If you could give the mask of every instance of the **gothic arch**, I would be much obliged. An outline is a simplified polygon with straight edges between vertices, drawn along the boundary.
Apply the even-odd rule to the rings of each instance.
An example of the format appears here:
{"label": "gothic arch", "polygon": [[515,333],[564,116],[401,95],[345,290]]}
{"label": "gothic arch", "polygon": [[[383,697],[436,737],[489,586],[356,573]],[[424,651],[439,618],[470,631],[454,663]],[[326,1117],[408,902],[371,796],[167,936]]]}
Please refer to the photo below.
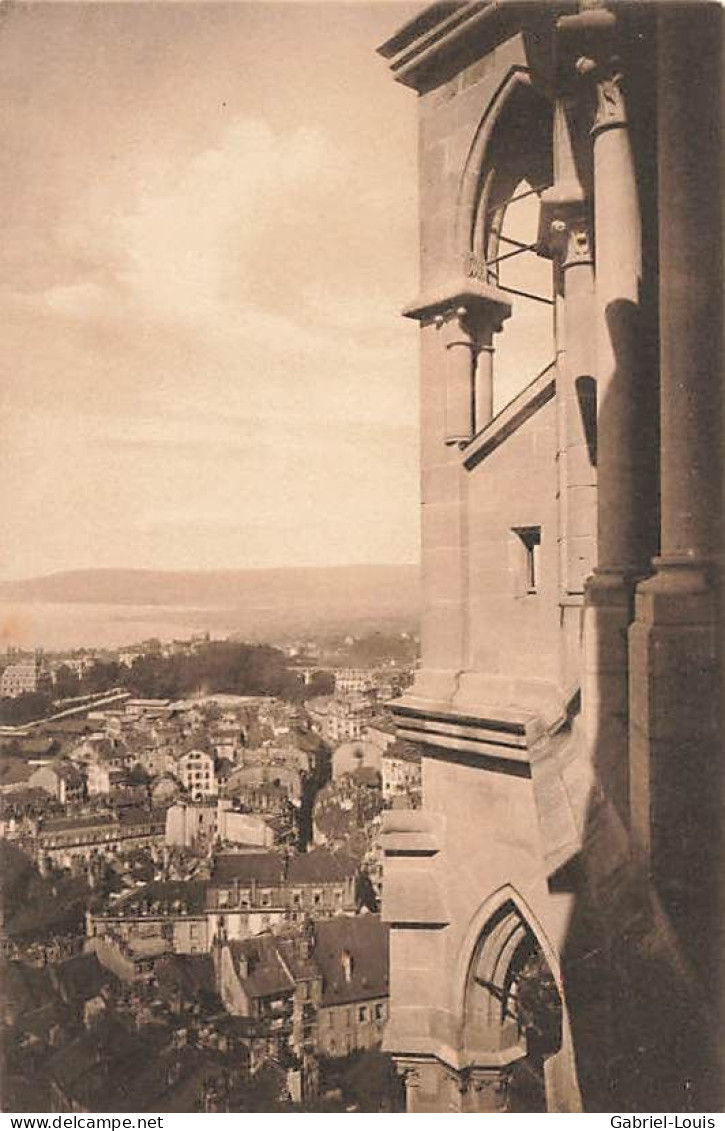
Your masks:
{"label": "gothic arch", "polygon": [[[559,957],[538,920],[513,886],[506,884],[490,895],[472,917],[460,949],[453,990],[455,996],[452,1004],[460,1025],[461,1047],[471,1069],[487,1066],[505,1074],[513,1066],[534,1060],[539,1064],[542,1111],[580,1111],[578,1086],[569,1024],[564,998]],[[530,1043],[531,1032],[522,1020],[524,1014],[520,978],[531,958],[548,977],[548,1003],[544,997],[544,1025],[534,1036],[535,1047]],[[512,1096],[516,1089],[509,1074],[509,1089]]]}
{"label": "gothic arch", "polygon": [[[454,984],[454,1011],[465,1031],[467,994],[471,979],[477,971],[491,984],[505,988],[507,973],[517,949],[526,935],[533,940],[543,956],[560,993],[562,992],[561,970],[558,956],[540,924],[523,899],[513,886],[506,884],[490,895],[479,907],[470,922],[460,949]],[[503,976],[503,982],[495,981]]]}
{"label": "gothic arch", "polygon": [[506,118],[537,106],[550,116],[551,110],[547,99],[533,86],[528,67],[512,67],[494,94],[483,115],[473,139],[465,162],[460,184],[456,212],[455,247],[464,256],[476,251],[476,240],[480,214],[490,192],[490,174],[496,164],[494,151],[497,134],[505,132],[499,128]]}

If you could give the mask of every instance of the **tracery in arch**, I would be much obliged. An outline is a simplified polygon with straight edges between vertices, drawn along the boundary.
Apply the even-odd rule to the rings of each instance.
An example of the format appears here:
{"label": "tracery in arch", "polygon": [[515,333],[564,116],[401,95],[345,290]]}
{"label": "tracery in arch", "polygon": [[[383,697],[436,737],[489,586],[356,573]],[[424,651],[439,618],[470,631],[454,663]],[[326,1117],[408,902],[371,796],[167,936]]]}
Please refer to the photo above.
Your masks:
{"label": "tracery in arch", "polygon": [[552,183],[552,115],[550,105],[527,84],[519,83],[507,99],[491,131],[482,168],[472,234],[472,257],[476,273],[511,294],[513,309],[503,333],[496,336],[493,372],[493,410],[496,414],[555,359],[553,264],[538,251],[539,194]]}
{"label": "tracery in arch", "polygon": [[507,1110],[546,1111],[546,1098],[543,1067],[546,1060],[559,1050],[562,1039],[562,1004],[555,980],[536,937],[513,900],[509,899],[488,920],[475,946],[466,981],[464,1007],[464,1042],[467,1055],[475,1062],[492,1060],[502,1053],[511,1060],[507,1090]]}

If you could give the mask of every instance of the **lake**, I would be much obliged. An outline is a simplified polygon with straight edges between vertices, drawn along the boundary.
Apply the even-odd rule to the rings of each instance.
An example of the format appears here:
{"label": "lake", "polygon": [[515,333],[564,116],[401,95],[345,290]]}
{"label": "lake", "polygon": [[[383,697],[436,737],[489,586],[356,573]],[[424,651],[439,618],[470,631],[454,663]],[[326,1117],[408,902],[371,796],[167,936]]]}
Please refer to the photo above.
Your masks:
{"label": "lake", "polygon": [[243,618],[239,610],[193,608],[152,605],[148,606],[69,603],[0,603],[0,652],[11,646],[59,651],[81,648],[111,648],[133,644],[152,637],[162,640],[187,639],[192,635],[209,631],[212,636],[223,637],[238,631]]}

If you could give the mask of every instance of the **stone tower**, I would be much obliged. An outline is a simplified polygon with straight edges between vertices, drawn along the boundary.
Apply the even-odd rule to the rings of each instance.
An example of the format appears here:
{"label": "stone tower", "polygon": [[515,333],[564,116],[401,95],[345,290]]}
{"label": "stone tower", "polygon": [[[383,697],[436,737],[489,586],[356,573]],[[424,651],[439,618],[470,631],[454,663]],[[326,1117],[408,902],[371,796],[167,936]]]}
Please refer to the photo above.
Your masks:
{"label": "stone tower", "polygon": [[720,364],[721,275],[719,138],[721,11],[717,5],[565,3],[458,0],[432,4],[380,48],[396,79],[418,92],[421,292],[403,311],[421,325],[422,666],[412,689],[395,707],[399,737],[423,744],[423,808],[386,815],[383,914],[391,925],[391,1019],[385,1040],[406,1080],[409,1111],[718,1110],[713,1052],[717,907],[721,646],[717,625],[722,467]]}

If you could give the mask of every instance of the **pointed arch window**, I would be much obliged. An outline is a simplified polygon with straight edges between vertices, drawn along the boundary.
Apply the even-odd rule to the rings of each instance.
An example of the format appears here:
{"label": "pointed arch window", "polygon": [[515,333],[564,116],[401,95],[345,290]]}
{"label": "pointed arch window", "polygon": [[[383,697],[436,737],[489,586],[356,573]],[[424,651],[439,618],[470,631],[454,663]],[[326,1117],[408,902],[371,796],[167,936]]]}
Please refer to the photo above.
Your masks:
{"label": "pointed arch window", "polygon": [[493,366],[493,413],[497,414],[542,372],[554,365],[554,271],[547,252],[538,246],[540,195],[552,182],[552,115],[550,105],[528,85],[520,85],[507,101],[492,131],[481,176],[479,198],[472,238],[473,259],[484,280],[512,296],[512,315],[496,339]]}

